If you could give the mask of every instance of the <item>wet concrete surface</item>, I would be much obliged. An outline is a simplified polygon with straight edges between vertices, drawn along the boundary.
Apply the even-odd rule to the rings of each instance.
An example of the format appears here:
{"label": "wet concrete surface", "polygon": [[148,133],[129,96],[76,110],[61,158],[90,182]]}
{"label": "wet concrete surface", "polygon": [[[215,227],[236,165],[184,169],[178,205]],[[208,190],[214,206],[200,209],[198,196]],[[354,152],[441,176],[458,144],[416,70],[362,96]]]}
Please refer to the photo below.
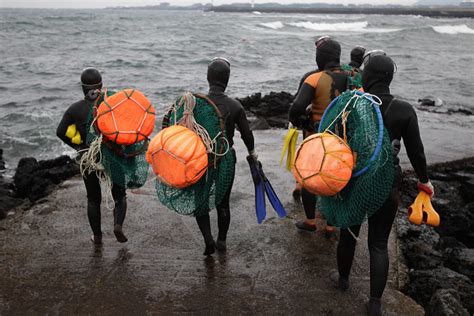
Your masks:
{"label": "wet concrete surface", "polygon": [[[285,131],[256,132],[258,151],[266,173],[289,213],[287,218],[279,220],[267,202],[267,220],[259,226],[255,216],[253,186],[240,139],[236,141],[238,155],[237,172],[231,202],[232,219],[227,244],[227,253],[205,258],[202,254],[204,248],[203,241],[194,218],[179,216],[163,207],[156,198],[151,180],[137,193],[128,192],[128,212],[124,228],[130,240],[124,244],[117,243],[112,232],[112,211],[102,207],[104,246],[96,249],[88,239],[91,234],[86,215],[85,189],[81,179],[77,178],[64,182],[57,191],[30,209],[16,212],[0,223],[0,315],[61,314],[101,314],[105,315],[152,314],[261,314],[364,315],[369,291],[369,268],[365,228],[362,233],[353,267],[350,290],[341,292],[333,288],[328,280],[329,271],[336,267],[335,254],[336,241],[326,239],[321,232],[312,233],[298,232],[293,223],[304,217],[301,205],[293,201],[290,193],[294,184],[292,176],[278,165],[282,139]],[[399,269],[397,243],[392,232],[390,250],[392,263],[390,277],[383,299],[386,315],[423,315],[423,308],[397,290],[401,277]],[[434,152],[438,153],[439,139],[432,133],[425,138],[438,140],[436,146],[426,146],[428,158]],[[214,210],[211,214],[213,233],[217,236],[216,214]],[[462,130],[468,134],[466,141],[474,136],[473,131]],[[459,150],[455,155],[474,154]],[[450,154],[442,159],[456,159]]]}

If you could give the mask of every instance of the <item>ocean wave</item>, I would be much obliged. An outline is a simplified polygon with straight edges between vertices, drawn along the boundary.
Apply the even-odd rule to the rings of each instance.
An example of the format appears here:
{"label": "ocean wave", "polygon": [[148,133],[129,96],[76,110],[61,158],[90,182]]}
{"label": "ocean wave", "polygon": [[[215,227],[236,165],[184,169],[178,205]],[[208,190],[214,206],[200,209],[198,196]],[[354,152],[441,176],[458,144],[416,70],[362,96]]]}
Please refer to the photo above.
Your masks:
{"label": "ocean wave", "polygon": [[277,22],[260,23],[259,25],[266,28],[275,29],[280,29],[284,27],[284,24],[280,21],[275,21]]}
{"label": "ocean wave", "polygon": [[452,35],[461,34],[474,34],[474,30],[470,28],[465,24],[460,24],[462,25],[451,25],[435,26],[431,26],[435,32],[443,34],[448,34]]}
{"label": "ocean wave", "polygon": [[303,28],[315,31],[325,31],[348,32],[352,32],[375,33],[381,33],[396,32],[402,29],[377,28],[368,28],[369,23],[366,21],[359,22],[339,23],[315,23],[306,21],[304,22],[288,23],[288,25],[300,28]]}

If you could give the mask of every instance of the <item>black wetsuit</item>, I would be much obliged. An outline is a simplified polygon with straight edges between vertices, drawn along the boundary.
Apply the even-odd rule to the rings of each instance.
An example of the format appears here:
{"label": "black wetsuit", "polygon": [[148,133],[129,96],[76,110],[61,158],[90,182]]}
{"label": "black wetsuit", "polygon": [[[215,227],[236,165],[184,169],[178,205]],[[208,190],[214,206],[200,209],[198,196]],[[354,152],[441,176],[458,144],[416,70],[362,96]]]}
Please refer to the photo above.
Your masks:
{"label": "black wetsuit", "polygon": [[[417,117],[414,109],[409,103],[393,98],[387,84],[380,83],[372,86],[368,92],[376,95],[382,100],[381,111],[383,116],[384,124],[394,145],[402,139],[411,163],[421,182],[428,182],[426,162],[423,145],[420,136]],[[401,182],[401,169],[399,165],[399,158],[394,159],[396,173],[393,188],[388,198],[383,205],[368,221],[368,244],[370,255],[370,296],[376,298],[381,298],[387,281],[389,265],[387,245],[390,232],[399,205],[399,189]],[[348,279],[352,264],[356,245],[356,241],[347,229],[342,229],[337,250],[337,259],[339,274],[343,279]],[[360,225],[349,228],[358,237],[360,229]]]}
{"label": "black wetsuit", "polygon": [[[305,74],[301,80],[296,97],[290,108],[289,115],[289,119],[292,124],[303,129],[303,137],[305,138],[317,131],[322,112],[329,104],[331,100],[346,90],[347,84],[347,76],[342,72],[338,63],[334,62],[328,62],[325,71],[329,76],[326,75],[327,80],[320,82],[315,82],[310,80],[312,76],[317,76],[320,71],[312,71]],[[302,201],[307,219],[315,219],[316,201],[316,196],[303,188],[301,191]],[[314,109],[317,102],[317,111],[313,111],[312,119],[308,116],[307,107],[311,104]]]}
{"label": "black wetsuit", "polygon": [[[225,124],[225,128],[228,141],[235,158],[235,153],[232,147],[234,143],[233,139],[236,126],[239,130],[242,138],[249,152],[254,150],[254,138],[249,126],[244,109],[240,102],[225,95],[223,86],[211,85],[208,96],[210,100],[214,102],[224,118]],[[233,169],[231,184],[223,199],[217,207],[218,227],[218,240],[225,241],[230,223],[230,196],[234,179],[235,169]],[[197,217],[196,219],[207,245],[212,244],[213,242],[211,231],[209,214]]]}
{"label": "black wetsuit", "polygon": [[[57,128],[57,136],[64,142],[76,150],[87,149],[86,138],[86,126],[89,114],[95,99],[91,99],[87,95],[84,99],[73,104],[68,108]],[[90,225],[95,236],[101,236],[101,214],[100,210],[101,200],[101,190],[99,180],[94,172],[83,178],[86,187],[88,204],[87,212]],[[115,205],[114,210],[114,224],[123,225],[126,213],[127,206],[126,199],[126,193],[125,189],[117,185],[113,184],[112,193]],[[66,135],[67,127],[74,123],[81,136],[83,143],[80,145],[73,144]]]}

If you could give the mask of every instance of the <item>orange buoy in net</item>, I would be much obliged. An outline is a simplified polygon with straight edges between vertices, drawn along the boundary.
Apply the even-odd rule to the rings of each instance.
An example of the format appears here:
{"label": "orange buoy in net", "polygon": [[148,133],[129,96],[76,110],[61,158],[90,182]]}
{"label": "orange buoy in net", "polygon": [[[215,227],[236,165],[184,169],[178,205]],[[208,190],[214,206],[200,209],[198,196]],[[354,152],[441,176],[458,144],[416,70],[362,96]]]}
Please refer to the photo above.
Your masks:
{"label": "orange buoy in net", "polygon": [[131,145],[144,140],[151,134],[154,128],[155,120],[155,111],[149,100],[139,91],[135,89],[126,89],[116,93],[109,97],[105,93],[103,102],[101,102],[96,112],[97,122],[97,126],[102,135],[108,140],[120,145]]}
{"label": "orange buoy in net", "polygon": [[296,179],[305,189],[314,194],[322,196],[333,196],[342,190],[347,184],[351,178],[354,161],[352,152],[348,145],[339,137],[330,133],[317,133],[306,138],[297,150],[296,157],[293,165],[292,172]]}
{"label": "orange buoy in net", "polygon": [[178,125],[173,125],[162,130],[151,140],[146,154],[146,158],[159,180],[170,186],[180,189],[191,185],[195,183],[205,174],[208,164],[208,157],[205,145],[199,136],[188,128]]}

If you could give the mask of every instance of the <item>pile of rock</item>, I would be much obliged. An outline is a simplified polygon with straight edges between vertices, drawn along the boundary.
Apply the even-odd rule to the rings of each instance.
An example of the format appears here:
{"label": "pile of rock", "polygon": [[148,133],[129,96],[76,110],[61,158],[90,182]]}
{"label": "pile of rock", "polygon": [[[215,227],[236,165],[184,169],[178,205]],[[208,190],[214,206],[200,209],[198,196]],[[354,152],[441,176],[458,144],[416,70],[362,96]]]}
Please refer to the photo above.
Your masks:
{"label": "pile of rock", "polygon": [[[436,190],[435,197],[432,202],[435,209],[441,217],[440,227],[432,228],[424,225],[418,226],[409,223],[407,217],[407,209],[401,209],[397,218],[397,228],[402,250],[409,270],[409,281],[405,286],[403,291],[421,304],[429,315],[474,315],[474,158],[432,166],[429,173]],[[402,192],[402,205],[410,205],[414,200],[417,194],[416,187],[416,177],[412,174],[407,174],[404,180]]]}
{"label": "pile of rock", "polygon": [[[75,175],[79,174],[79,168],[76,162],[68,156],[61,156],[55,159],[38,161],[33,157],[22,158],[19,162],[13,180],[7,178],[0,174],[0,219],[6,218],[8,211],[20,205],[25,202],[34,202],[52,192],[57,184]],[[0,170],[5,168],[5,164],[2,158],[3,151],[0,148]]]}
{"label": "pile of rock", "polygon": [[288,124],[288,114],[290,106],[294,99],[292,94],[283,91],[281,92],[270,92],[269,94],[262,97],[262,93],[258,93],[242,98],[238,99],[242,104],[247,113],[250,113],[249,118],[251,129],[253,130],[273,128],[287,128]]}

